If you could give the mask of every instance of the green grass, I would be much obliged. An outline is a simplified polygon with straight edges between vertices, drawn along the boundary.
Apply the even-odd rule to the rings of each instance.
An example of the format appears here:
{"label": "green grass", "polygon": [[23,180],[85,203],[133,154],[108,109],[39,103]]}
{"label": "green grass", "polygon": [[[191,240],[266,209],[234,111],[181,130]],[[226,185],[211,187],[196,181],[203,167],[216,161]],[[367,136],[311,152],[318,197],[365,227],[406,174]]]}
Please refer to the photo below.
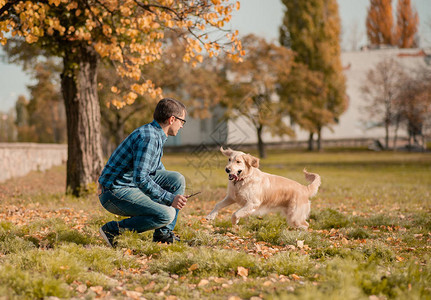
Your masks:
{"label": "green grass", "polygon": [[129,298],[164,299],[169,296],[174,299],[229,299],[232,295],[246,300],[256,296],[262,299],[368,299],[371,295],[384,299],[431,299],[431,264],[430,260],[431,238],[431,155],[421,153],[377,153],[362,151],[330,151],[318,154],[287,151],[273,151],[260,162],[263,171],[284,176],[306,184],[302,171],[303,167],[322,176],[322,186],[312,202],[309,231],[290,229],[283,216],[276,214],[249,217],[232,226],[230,218],[237,206],[225,208],[214,221],[208,222],[204,218],[225,194],[227,179],[224,170],[225,158],[219,153],[166,154],[163,161],[167,169],[179,171],[188,179],[186,193],[202,191],[201,195],[191,199],[179,217],[176,230],[184,242],[171,245],[153,244],[151,232],[142,233],[126,232],[117,239],[118,247],[113,249],[107,247],[98,234],[98,228],[105,222],[119,218],[104,211],[95,195],[79,198],[64,196],[65,166],[57,167],[45,172],[33,172],[27,176],[0,184],[0,298],[13,299],[40,299],[49,297],[90,299],[103,297],[120,299]]}

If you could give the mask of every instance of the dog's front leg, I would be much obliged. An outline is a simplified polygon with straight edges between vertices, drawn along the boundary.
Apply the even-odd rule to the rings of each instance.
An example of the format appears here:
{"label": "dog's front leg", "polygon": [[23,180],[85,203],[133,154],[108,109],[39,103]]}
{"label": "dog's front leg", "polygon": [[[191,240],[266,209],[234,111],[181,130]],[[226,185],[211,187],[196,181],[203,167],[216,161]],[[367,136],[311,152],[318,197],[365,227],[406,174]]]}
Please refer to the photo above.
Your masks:
{"label": "dog's front leg", "polygon": [[231,198],[228,196],[226,196],[223,200],[216,204],[216,205],[214,208],[206,218],[208,220],[214,220],[217,215],[219,210],[232,204],[236,202]]}
{"label": "dog's front leg", "polygon": [[233,225],[237,225],[239,221],[240,218],[246,217],[250,215],[256,211],[256,207],[254,205],[250,204],[245,204],[247,205],[241,208],[232,215],[232,220],[231,218],[232,224]]}

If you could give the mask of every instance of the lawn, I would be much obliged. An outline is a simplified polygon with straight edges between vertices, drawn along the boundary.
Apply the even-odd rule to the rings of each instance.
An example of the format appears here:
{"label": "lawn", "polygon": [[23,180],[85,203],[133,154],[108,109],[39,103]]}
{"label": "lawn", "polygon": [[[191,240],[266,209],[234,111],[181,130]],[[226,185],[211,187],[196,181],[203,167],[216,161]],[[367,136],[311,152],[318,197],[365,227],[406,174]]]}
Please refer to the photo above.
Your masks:
{"label": "lawn", "polygon": [[261,163],[261,170],[291,178],[305,184],[302,172],[303,167],[322,176],[322,184],[318,194],[313,200],[309,231],[294,230],[288,227],[282,216],[275,214],[242,219],[237,227],[230,224],[230,217],[237,207],[230,207],[222,211],[215,221],[209,222],[204,218],[225,193],[227,177],[224,172],[225,158],[217,152],[196,151],[191,154],[165,154],[163,161],[166,168],[184,173],[187,180],[187,193],[202,191],[200,195],[191,199],[180,215],[176,229],[183,241],[169,246],[151,242],[151,232],[141,234],[127,232],[121,236],[115,249],[107,247],[98,234],[98,229],[104,222],[117,218],[102,209],[95,195],[79,198],[65,196],[65,166],[56,167],[44,172],[34,172],[24,177],[0,183],[0,298],[43,298],[51,296],[62,298],[197,299],[431,299],[431,217],[431,154],[355,152],[325,152],[320,154],[273,151]]}

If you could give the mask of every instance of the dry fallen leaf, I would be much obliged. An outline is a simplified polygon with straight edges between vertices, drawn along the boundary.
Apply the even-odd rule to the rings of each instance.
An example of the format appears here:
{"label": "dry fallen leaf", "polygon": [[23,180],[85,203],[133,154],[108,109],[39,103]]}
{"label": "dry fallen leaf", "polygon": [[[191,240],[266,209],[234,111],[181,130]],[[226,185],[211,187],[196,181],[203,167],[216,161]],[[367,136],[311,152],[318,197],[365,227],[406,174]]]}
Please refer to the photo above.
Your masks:
{"label": "dry fallen leaf", "polygon": [[272,283],[272,282],[268,280],[264,282],[263,285],[263,286],[267,287],[273,284]]}
{"label": "dry fallen leaf", "polygon": [[304,247],[304,240],[298,240],[297,243],[297,247],[301,249]]}
{"label": "dry fallen leaf", "polygon": [[153,288],[155,285],[156,284],[155,281],[152,281],[143,288],[146,290],[148,290],[153,289]]}
{"label": "dry fallen leaf", "polygon": [[247,269],[243,267],[239,266],[237,270],[238,275],[242,276],[243,277],[247,277],[248,275],[248,269]]}
{"label": "dry fallen leaf", "polygon": [[126,296],[133,299],[139,299],[142,295],[142,293],[134,291],[125,291]]}
{"label": "dry fallen leaf", "polygon": [[81,284],[75,289],[80,293],[85,293],[87,290],[87,285],[83,284]]}
{"label": "dry fallen leaf", "polygon": [[193,271],[199,268],[199,265],[195,263],[196,264],[192,264],[188,269],[189,271]]}
{"label": "dry fallen leaf", "polygon": [[208,280],[204,279],[203,279],[199,282],[198,287],[201,287],[206,285],[210,282]]}
{"label": "dry fallen leaf", "polygon": [[295,274],[293,274],[289,275],[293,278],[292,279],[297,281],[301,279],[300,278],[299,276]]}

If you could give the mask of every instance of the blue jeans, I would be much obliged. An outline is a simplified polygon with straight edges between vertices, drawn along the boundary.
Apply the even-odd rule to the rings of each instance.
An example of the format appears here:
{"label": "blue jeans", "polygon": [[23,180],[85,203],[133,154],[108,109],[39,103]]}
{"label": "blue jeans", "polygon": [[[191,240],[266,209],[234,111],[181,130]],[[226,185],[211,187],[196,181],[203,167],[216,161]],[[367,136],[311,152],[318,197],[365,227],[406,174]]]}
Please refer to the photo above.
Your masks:
{"label": "blue jeans", "polygon": [[[114,214],[130,217],[119,222],[113,221],[107,223],[108,230],[114,233],[119,234],[122,230],[126,229],[131,231],[140,232],[156,229],[156,234],[164,233],[173,230],[176,223],[179,210],[167,205],[158,203],[145,194],[138,188],[125,187],[123,188],[114,188],[110,189],[102,188],[102,192],[99,196],[100,202],[105,209]],[[177,172],[162,170],[158,170],[152,178],[156,183],[164,189],[174,194],[184,194],[185,190],[185,180],[184,176]]]}

